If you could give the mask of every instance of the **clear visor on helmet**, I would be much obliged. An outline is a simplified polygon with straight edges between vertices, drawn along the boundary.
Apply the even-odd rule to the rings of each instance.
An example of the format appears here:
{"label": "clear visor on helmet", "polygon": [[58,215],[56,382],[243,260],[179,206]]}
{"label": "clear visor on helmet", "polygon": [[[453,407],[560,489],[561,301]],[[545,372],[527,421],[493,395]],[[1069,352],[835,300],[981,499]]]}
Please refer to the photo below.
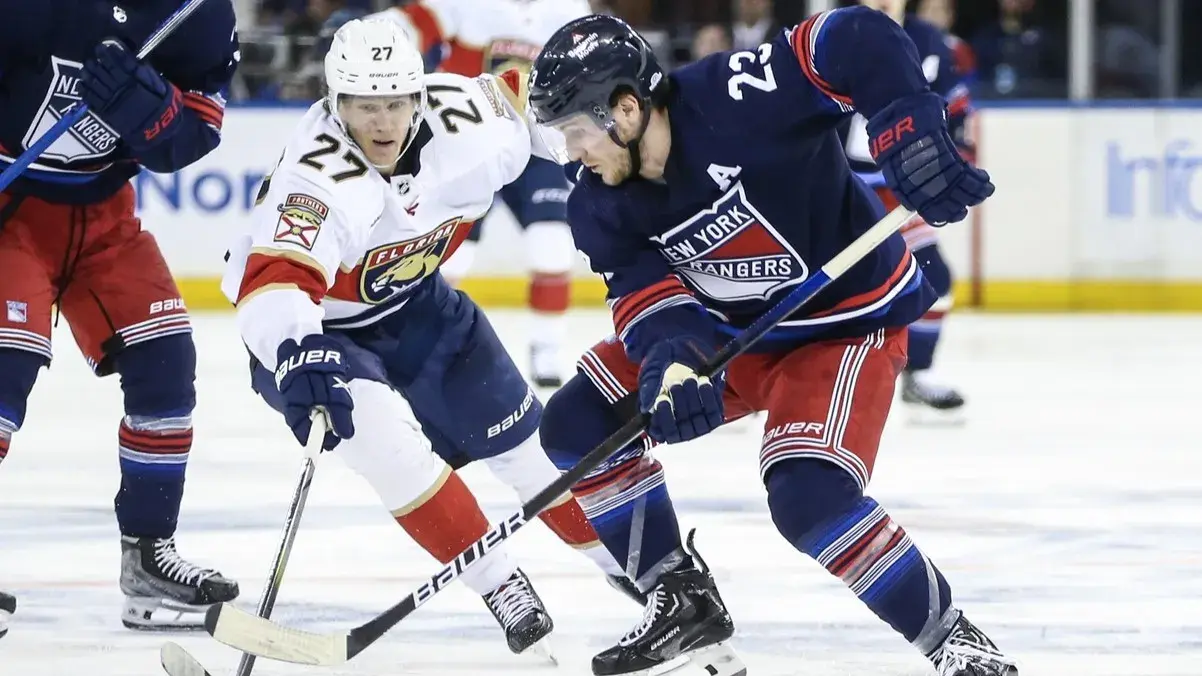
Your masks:
{"label": "clear visor on helmet", "polygon": [[577,161],[595,152],[611,141],[608,132],[596,117],[583,113],[576,113],[572,115],[546,123],[537,123],[535,126],[541,142],[551,159],[561,164]]}

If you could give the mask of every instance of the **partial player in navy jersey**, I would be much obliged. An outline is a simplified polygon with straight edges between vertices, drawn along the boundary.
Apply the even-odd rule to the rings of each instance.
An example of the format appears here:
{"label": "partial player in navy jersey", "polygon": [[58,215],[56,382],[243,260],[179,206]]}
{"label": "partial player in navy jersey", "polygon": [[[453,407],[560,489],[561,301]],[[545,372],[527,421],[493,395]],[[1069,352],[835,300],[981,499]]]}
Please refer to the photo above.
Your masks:
{"label": "partial player in navy jersey", "polygon": [[51,359],[52,306],[66,316],[77,344],[97,375],[119,374],[125,409],[117,430],[122,483],[114,502],[121,539],[120,586],[126,598],[123,623],[134,629],[199,628],[204,608],[237,597],[238,585],[216,571],[193,564],[178,555],[174,538],[191,444],[196,356],[187,312],[153,236],[140,228],[130,178],[143,168],[162,173],[174,172],[205,156],[219,144],[224,105],[221,94],[235,70],[238,53],[232,4],[223,0],[207,1],[155,50],[147,63],[139,63],[134,53],[156,27],[182,4],[182,0],[144,0],[117,4],[92,0],[0,0],[0,10],[7,18],[0,31],[0,167],[7,166],[76,104],[85,103],[90,112],[58,139],[0,198],[0,295],[6,303],[0,329],[0,460],[25,420],[27,400],[39,372]]}
{"label": "partial player in navy jersey", "polygon": [[746,673],[728,642],[735,626],[691,540],[683,546],[662,466],[649,453],[654,444],[688,441],[753,411],[768,412],[759,463],[773,521],[785,539],[843,581],[868,607],[929,658],[942,676],[1015,676],[1015,666],[953,604],[947,580],[882,506],[865,494],[899,373],[906,363],[906,330],[938,297],[899,235],[891,237],[714,379],[697,373],[721,345],[884,216],[881,202],[849,168],[836,127],[855,110],[867,118],[874,158],[900,201],[936,226],[958,221],[994,191],[988,175],[962,160],[946,127],[944,99],[931,92],[911,40],[884,14],[859,7],[823,12],[752,51],[721,52],[666,74],[644,39],[617,18],[596,16],[566,24],[547,44],[531,73],[530,100],[547,154],[584,165],[567,207],[575,242],[607,284],[616,332],[583,355],[576,375],[548,401],[540,428],[545,448],[562,468],[570,467],[639,410],[650,412],[650,425],[640,441],[620,451],[573,489],[599,534],[628,575],[612,582],[646,604],[642,622],[592,661],[597,675],[640,673],[684,654],[716,676]]}
{"label": "partial player in navy jersey", "polygon": [[[902,227],[902,235],[940,298],[923,316],[909,327],[908,362],[901,378],[901,401],[912,406],[916,414],[933,410],[941,421],[956,420],[964,403],[964,397],[955,389],[927,379],[926,373],[932,366],[945,315],[953,307],[952,273],[938,246],[937,230],[918,215]],[[975,149],[969,128],[972,107],[961,63],[953,51],[948,37],[939,28],[913,15],[905,14],[905,0],[861,0],[861,4],[883,11],[900,24],[916,46],[923,73],[933,91],[947,99],[948,131],[965,159],[971,162],[975,160]],[[854,170],[876,193],[888,209],[898,204],[871,156],[866,120],[862,114],[857,114],[843,121],[840,128],[849,162]],[[926,416],[914,415],[915,420],[921,420]]]}

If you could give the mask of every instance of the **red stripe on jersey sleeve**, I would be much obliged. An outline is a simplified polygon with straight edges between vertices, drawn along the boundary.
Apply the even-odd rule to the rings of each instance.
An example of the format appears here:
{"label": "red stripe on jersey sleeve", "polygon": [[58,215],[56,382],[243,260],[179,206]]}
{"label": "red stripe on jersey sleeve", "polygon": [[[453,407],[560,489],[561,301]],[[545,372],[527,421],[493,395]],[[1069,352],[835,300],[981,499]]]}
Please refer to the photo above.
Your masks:
{"label": "red stripe on jersey sleeve", "polygon": [[682,295],[692,297],[691,293],[675,275],[670,275],[662,280],[644,288],[621,297],[612,303],[612,309],[615,328],[618,335],[622,335],[630,323],[651,307],[669,298]]}
{"label": "red stripe on jersey sleeve", "polygon": [[793,52],[801,66],[801,72],[820,92],[841,103],[849,106],[853,105],[850,97],[835,91],[834,87],[821,76],[814,64],[814,59],[810,52],[810,42],[814,31],[830,11],[818,13],[804,21],[793,30],[793,39],[791,43]]}
{"label": "red stripe on jersey sleeve", "polygon": [[269,285],[279,284],[297,287],[308,295],[315,303],[319,303],[326,294],[326,282],[322,271],[293,259],[257,253],[253,253],[248,257],[236,305],[249,295]]}
{"label": "red stripe on jersey sleeve", "polygon": [[220,129],[223,121],[224,109],[214,100],[203,94],[192,92],[183,93],[183,102],[185,106],[193,111],[206,123]]}

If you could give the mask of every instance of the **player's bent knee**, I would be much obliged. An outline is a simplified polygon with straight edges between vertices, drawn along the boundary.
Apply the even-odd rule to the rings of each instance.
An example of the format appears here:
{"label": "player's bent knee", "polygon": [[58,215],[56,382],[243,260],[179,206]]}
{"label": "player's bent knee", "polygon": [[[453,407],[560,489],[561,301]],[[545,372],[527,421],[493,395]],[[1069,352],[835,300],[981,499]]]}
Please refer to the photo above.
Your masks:
{"label": "player's bent knee", "polygon": [[544,451],[538,434],[532,434],[515,448],[484,460],[490,471],[501,481],[515,490],[523,502],[528,501],[560,476],[560,471]]}
{"label": "player's bent knee", "polygon": [[854,476],[833,463],[818,458],[798,458],[783,461],[773,466],[765,480],[770,512],[777,530],[799,550],[805,537],[829,519],[845,513],[861,499],[862,492]]}
{"label": "player's bent knee", "polygon": [[348,384],[354,401],[355,436],[341,442],[335,451],[350,468],[363,476],[374,489],[387,508],[394,513],[405,508],[444,480],[451,471],[444,461],[435,454],[408,404],[401,395],[386,385],[375,381],[355,379]]}
{"label": "player's bent knee", "polygon": [[175,334],[132,345],[121,350],[115,357],[115,370],[120,376],[127,414],[135,416],[172,417],[189,415],[195,406],[196,396],[195,391],[196,351],[190,334]]}
{"label": "player's bent knee", "polygon": [[50,363],[44,355],[26,350],[5,348],[0,350],[0,389],[0,432],[12,433],[21,427],[25,416],[27,401],[35,382],[40,369]]}
{"label": "player's bent knee", "polygon": [[546,402],[539,428],[541,444],[552,461],[559,469],[565,470],[570,468],[620,426],[612,407],[591,382],[578,372]]}

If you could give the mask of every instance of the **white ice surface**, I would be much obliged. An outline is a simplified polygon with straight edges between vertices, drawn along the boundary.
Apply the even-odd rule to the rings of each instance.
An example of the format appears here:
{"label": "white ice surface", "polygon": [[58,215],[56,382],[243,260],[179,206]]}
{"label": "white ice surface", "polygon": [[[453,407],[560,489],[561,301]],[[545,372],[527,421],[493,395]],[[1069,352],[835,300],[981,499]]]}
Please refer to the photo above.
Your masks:
{"label": "white ice surface", "polygon": [[[1023,676],[1202,675],[1202,392],[1202,317],[1092,317],[956,315],[939,354],[940,371],[969,397],[969,423],[961,428],[915,428],[896,415],[887,430],[871,491],[949,577],[959,606],[1023,664]],[[120,626],[119,549],[111,502],[119,478],[115,447],[122,396],[116,378],[91,378],[64,327],[55,335],[58,358],[37,385],[25,426],[0,470],[0,587],[17,592],[21,603],[9,636],[0,641],[0,676],[125,676],[160,673],[156,653],[165,636],[133,633]],[[699,527],[698,546],[711,564],[738,626],[737,643],[754,676],[874,674],[912,676],[929,673],[924,661],[831,577],[780,539],[769,518],[757,474],[758,431],[746,428],[661,452],[683,527]],[[255,606],[300,465],[300,453],[280,420],[248,390],[245,354],[227,313],[195,317],[200,354],[196,432],[179,535],[182,553],[242,581],[244,605]],[[589,658],[634,624],[640,611],[608,588],[584,559],[560,544],[539,524],[516,536],[515,549],[556,620],[560,669],[547,668],[509,654],[481,601],[460,585],[450,588],[350,664],[331,670],[259,661],[255,674],[472,675],[506,674],[587,675]],[[397,601],[436,568],[378,506],[368,486],[332,456],[322,458],[276,616],[301,628],[328,631],[350,628]],[[239,655],[201,633],[174,637],[218,675],[231,674]],[[493,518],[509,513],[517,506],[510,492],[477,467],[464,474]],[[589,311],[573,316],[572,353],[607,332],[606,315]],[[521,361],[525,352],[523,314],[494,312],[494,324]]]}

